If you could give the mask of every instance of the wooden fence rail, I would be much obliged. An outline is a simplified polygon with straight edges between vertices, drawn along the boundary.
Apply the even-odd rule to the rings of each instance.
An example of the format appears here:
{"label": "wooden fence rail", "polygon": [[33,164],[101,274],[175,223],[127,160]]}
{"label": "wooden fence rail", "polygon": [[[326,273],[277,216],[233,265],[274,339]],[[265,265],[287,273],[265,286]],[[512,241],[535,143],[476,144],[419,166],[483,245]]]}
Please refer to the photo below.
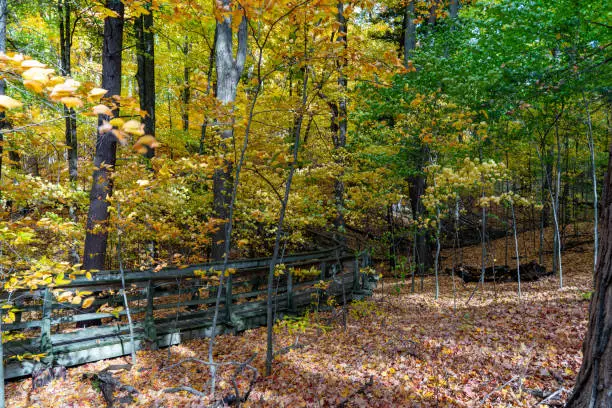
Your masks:
{"label": "wooden fence rail", "polygon": [[[37,364],[71,366],[131,354],[131,346],[125,309],[107,313],[99,311],[100,307],[107,310],[123,306],[121,287],[121,275],[119,271],[99,271],[89,279],[79,277],[62,286],[0,294],[0,302],[11,300],[19,309],[14,323],[1,325],[3,332],[19,333],[23,339],[4,342],[5,379],[29,375]],[[189,339],[209,336],[213,333],[234,333],[263,325],[266,321],[266,277],[271,258],[232,260],[227,267],[236,271],[228,278],[223,290],[221,319],[215,328],[211,327],[218,284],[215,272],[222,268],[222,263],[210,263],[190,266],[185,268],[125,272],[126,289],[137,349],[147,346],[162,347],[176,344]],[[344,293],[348,301],[370,295],[375,281],[374,277],[363,272],[363,268],[371,264],[368,251],[352,254],[337,247],[326,250],[285,256],[281,261],[286,266],[285,273],[277,277],[274,297],[276,317],[299,313],[328,297],[339,297]],[[90,291],[97,297],[88,309],[55,300],[51,290],[56,289]],[[28,357],[41,354],[41,364]],[[291,273],[296,271],[308,269],[307,273]],[[320,281],[328,282],[324,290]]]}

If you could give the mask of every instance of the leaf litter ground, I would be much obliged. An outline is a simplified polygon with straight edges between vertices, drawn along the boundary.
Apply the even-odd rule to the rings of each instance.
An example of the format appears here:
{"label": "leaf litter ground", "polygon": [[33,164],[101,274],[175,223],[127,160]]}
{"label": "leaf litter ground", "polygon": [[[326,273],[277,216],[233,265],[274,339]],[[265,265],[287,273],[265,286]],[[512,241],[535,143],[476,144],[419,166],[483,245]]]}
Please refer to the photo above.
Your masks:
{"label": "leaf litter ground", "polygon": [[[592,244],[582,243],[563,254],[564,288],[559,290],[558,275],[522,285],[523,296],[519,303],[516,283],[485,283],[484,290],[479,288],[466,306],[475,286],[445,274],[440,276],[440,299],[434,300],[435,280],[431,277],[416,281],[416,293],[411,293],[410,278],[385,277],[372,298],[350,306],[345,331],[338,313],[313,314],[301,333],[282,328],[276,334],[276,348],[280,349],[297,343],[302,345],[277,356],[271,377],[260,375],[245,407],[533,407],[554,391],[563,389],[549,406],[560,406],[571,388],[581,361],[581,346],[587,323],[589,290],[592,286]],[[114,377],[140,391],[131,406],[156,407],[207,407],[211,401],[185,392],[165,393],[167,387],[188,386],[207,392],[208,367],[189,362],[168,370],[163,368],[190,357],[206,359],[208,340],[200,339],[166,349],[138,351],[138,364],[129,371],[120,371]],[[82,374],[102,371],[106,366],[127,363],[126,357],[70,368],[66,379],[54,380],[47,388],[32,390],[30,379],[7,383],[7,407],[100,407],[106,405],[99,388]],[[264,373],[265,327],[236,336],[222,335],[216,341],[216,361],[244,361],[256,352],[254,363],[260,373]],[[216,399],[234,393],[231,379],[235,368],[228,367],[221,369]],[[463,262],[476,266],[480,264],[480,246],[463,249]],[[489,251],[501,258],[505,251],[505,239],[494,241]],[[531,233],[521,234],[522,253],[531,246]],[[241,391],[248,387],[248,376],[237,378]],[[442,254],[450,267],[451,250]],[[533,252],[521,259],[535,259]]]}

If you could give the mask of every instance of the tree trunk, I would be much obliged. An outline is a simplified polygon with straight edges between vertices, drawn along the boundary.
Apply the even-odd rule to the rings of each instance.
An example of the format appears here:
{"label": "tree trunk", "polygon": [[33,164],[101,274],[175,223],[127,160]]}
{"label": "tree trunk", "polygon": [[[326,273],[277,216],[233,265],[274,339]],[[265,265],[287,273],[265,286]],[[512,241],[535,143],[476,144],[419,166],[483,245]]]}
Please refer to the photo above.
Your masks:
{"label": "tree trunk", "polygon": [[[212,45],[209,56],[207,74],[207,79],[206,96],[210,95],[211,89],[213,92],[213,94],[216,98],[216,85],[212,85],[212,79],[214,66],[216,45],[217,41],[217,28],[215,28],[215,31]],[[199,154],[203,155],[206,149],[205,148],[207,130],[209,122],[209,118],[205,114],[201,128],[201,132],[199,148]]]}
{"label": "tree trunk", "polygon": [[403,26],[404,29],[403,44],[399,44],[403,47],[404,55],[404,66],[408,69],[411,55],[416,46],[416,32],[415,15],[415,11],[414,0],[410,0],[406,5],[405,10]]}
{"label": "tree trunk", "polygon": [[[6,36],[7,14],[7,0],[0,0],[0,52],[5,53],[6,51]],[[9,125],[6,119],[5,112],[0,112],[0,132],[5,129],[9,128]],[[3,149],[4,137],[3,133],[0,133],[0,181],[2,176],[2,167]],[[5,90],[6,84],[4,79],[0,78],[0,95],[5,95]]]}
{"label": "tree trunk", "polygon": [[453,20],[455,20],[458,16],[459,6],[459,0],[450,0],[449,11],[449,17]]}
{"label": "tree trunk", "polygon": [[[217,22],[216,62],[217,70],[217,97],[219,101],[233,111],[231,105],[235,102],[238,82],[243,71],[247,50],[247,30],[246,17],[243,17],[238,30],[238,49],[235,58],[233,51],[233,34],[231,17],[226,15],[221,22]],[[213,234],[212,248],[211,255],[213,260],[218,261],[222,260],[225,250],[225,242],[227,238],[227,226],[228,210],[231,198],[232,176],[232,161],[225,158],[223,167],[215,170],[213,177],[213,212],[220,221],[218,230]],[[221,151],[225,154],[229,153],[228,144],[234,136],[233,119],[228,118],[231,123],[225,125],[225,129],[221,133]],[[223,8],[229,9],[231,4],[229,0],[223,0]]]}
{"label": "tree trunk", "polygon": [[[416,234],[416,259],[418,268],[421,276],[433,267],[434,261],[432,254],[432,246],[429,239],[429,234],[426,228]],[[413,219],[416,220],[423,214],[425,210],[422,203],[421,198],[426,189],[426,180],[424,174],[422,174],[422,163],[416,167],[420,174],[410,177],[410,188],[409,193]],[[421,157],[426,157],[428,154],[427,148],[423,146],[421,149]]]}
{"label": "tree trunk", "polygon": [[[337,131],[333,136],[334,148],[337,152],[340,151],[336,159],[339,165],[344,169],[344,165],[341,151],[346,147],[347,131],[348,120],[347,113],[347,79],[344,71],[348,63],[346,55],[339,56],[336,64],[338,73],[338,83],[340,94],[336,111]],[[340,242],[344,242],[345,222],[344,218],[345,192],[345,187],[343,179],[344,171],[342,170],[335,179],[334,184],[334,197],[337,214],[334,223],[337,234],[337,238]],[[342,50],[346,53],[347,45],[347,23],[344,14],[344,5],[340,0],[337,4],[337,18],[338,26],[337,41],[343,46]]]}
{"label": "tree trunk", "polygon": [[582,348],[583,360],[573,392],[566,405],[567,408],[608,408],[612,406],[612,343],[611,339],[612,331],[612,148],[610,148],[610,158],[604,184],[604,193],[602,199],[600,230],[600,249],[595,276],[595,289],[589,309],[589,322],[588,329]]}
{"label": "tree trunk", "polygon": [[[150,9],[150,3],[146,3],[146,7],[150,12],[147,14],[142,14],[135,19],[134,27],[137,39],[137,72],[136,77],[138,85],[140,109],[146,112],[146,116],[142,119],[145,134],[155,136],[155,83],[154,35],[152,30],[153,20],[153,15]],[[153,148],[147,147],[146,158],[153,158],[155,153]]]}
{"label": "tree trunk", "polygon": [[[71,3],[67,0],[58,0],[59,29],[60,35],[60,69],[62,76],[71,76],[71,54],[72,38],[71,15]],[[69,174],[69,179],[71,183],[75,183],[78,176],[78,156],[77,133],[76,114],[73,108],[64,107],[65,123],[65,136]]]}
{"label": "tree trunk", "polygon": [[[83,269],[103,269],[107,247],[108,233],[109,204],[107,197],[111,197],[113,190],[113,181],[111,176],[116,160],[116,149],[117,141],[112,132],[102,134],[98,132],[94,162],[93,184],[90,194],[90,205],[88,214],[83,262]],[[121,75],[124,16],[124,4],[119,0],[107,0],[106,7],[117,13],[117,17],[106,17],[104,23],[104,33],[102,63],[102,88],[107,89],[106,98],[121,94]],[[105,115],[99,115],[98,126],[102,125],[103,121],[110,119]],[[117,117],[119,113],[118,107],[112,114]]]}
{"label": "tree trunk", "polygon": [[189,129],[189,103],[191,96],[190,80],[190,76],[191,70],[188,62],[188,58],[190,49],[190,45],[186,37],[182,49],[184,59],[183,78],[183,87],[181,91],[182,111],[182,123],[183,131],[187,132]]}
{"label": "tree trunk", "polygon": [[[0,0],[0,52],[5,53],[6,51],[6,35],[7,13],[7,0]],[[4,359],[2,339],[2,316],[0,316],[0,407],[5,407],[4,369]],[[0,182],[1,180],[1,174],[3,147],[3,134],[0,132]],[[0,112],[0,131],[6,128],[6,121],[4,112]],[[5,91],[5,83],[4,79],[0,78],[0,95],[4,95]]]}

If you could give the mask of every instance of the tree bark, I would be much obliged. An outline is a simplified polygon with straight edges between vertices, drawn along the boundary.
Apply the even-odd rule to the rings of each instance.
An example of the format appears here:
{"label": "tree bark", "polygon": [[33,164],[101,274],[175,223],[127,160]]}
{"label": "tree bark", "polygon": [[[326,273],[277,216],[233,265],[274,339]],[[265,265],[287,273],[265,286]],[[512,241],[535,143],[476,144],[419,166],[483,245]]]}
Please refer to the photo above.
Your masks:
{"label": "tree bark", "polygon": [[454,20],[458,17],[458,13],[460,4],[459,5],[459,0],[450,0],[449,11],[449,17],[453,20]]}
{"label": "tree bark", "polygon": [[[217,99],[232,110],[231,105],[235,102],[238,82],[243,71],[247,52],[247,22],[246,17],[242,17],[238,32],[238,47],[235,58],[233,50],[233,34],[231,17],[227,14],[221,22],[217,22],[217,40],[215,50],[216,54],[217,78]],[[223,167],[215,170],[213,177],[213,213],[220,221],[218,230],[213,234],[211,256],[214,261],[221,261],[225,252],[225,242],[228,236],[226,228],[231,195],[233,165],[231,159],[225,158]],[[221,133],[221,151],[226,155],[229,151],[228,145],[234,134],[233,119],[227,118],[230,122]],[[231,0],[224,0],[222,6],[224,10],[229,10],[231,6]]]}
{"label": "tree bark", "polygon": [[186,37],[182,49],[184,59],[183,78],[183,87],[181,91],[182,109],[182,125],[183,131],[187,132],[189,129],[189,102],[191,98],[190,77],[191,69],[188,62],[188,58],[190,49],[190,45]]}
{"label": "tree bark", "polygon": [[[217,28],[215,28],[215,31],[212,45],[210,49],[209,60],[208,59],[207,79],[206,96],[210,95],[211,89],[216,98],[216,84],[213,85],[212,82],[213,73],[215,57],[215,52],[217,40]],[[203,155],[206,149],[206,146],[205,148],[207,130],[209,122],[209,118],[205,115],[203,122],[201,126],[201,131],[199,149],[199,154]]]}
{"label": "tree bark", "polygon": [[[7,0],[0,0],[0,52],[5,53],[6,51],[6,35],[7,13]],[[0,407],[5,407],[4,369],[4,362],[3,346],[1,337],[2,331],[2,318],[0,315]],[[3,143],[3,134],[0,133],[0,182],[2,174],[1,169],[2,165]],[[6,127],[6,121],[4,112],[0,112],[0,132]],[[0,78],[0,95],[4,95],[5,91],[5,83],[4,79]]]}
{"label": "tree bark", "polygon": [[416,34],[415,13],[414,0],[411,0],[406,4],[404,18],[403,27],[404,29],[403,44],[399,44],[403,47],[404,55],[404,66],[408,68],[411,55],[416,46]]}
{"label": "tree bark", "polygon": [[608,408],[612,406],[612,343],[611,339],[612,331],[612,146],[609,153],[610,158],[604,184],[600,220],[600,249],[595,276],[595,290],[590,305],[588,330],[582,348],[583,360],[573,392],[566,405],[567,408]]}
{"label": "tree bark", "polygon": [[[155,104],[156,100],[155,91],[155,74],[154,70],[155,66],[154,51],[154,35],[152,30],[153,22],[153,16],[149,1],[145,6],[149,10],[149,14],[142,14],[135,19],[134,27],[137,39],[137,72],[136,77],[138,85],[140,109],[146,112],[146,116],[142,119],[145,134],[155,136]],[[153,148],[147,147],[146,158],[153,158],[155,153]]]}
{"label": "tree bark", "polygon": [[[69,0],[58,0],[58,11],[60,39],[60,69],[62,76],[71,76],[71,53],[72,39],[71,16],[71,4]],[[65,124],[65,138],[70,182],[75,183],[78,176],[78,145],[76,115],[74,109],[64,106]]]}
{"label": "tree bark", "polygon": [[[415,238],[415,253],[416,257],[415,262],[417,263],[421,276],[433,267],[434,261],[432,254],[432,246],[429,239],[429,232],[425,229],[416,233]],[[409,194],[410,202],[413,218],[416,221],[425,211],[421,198],[426,189],[426,180],[424,174],[422,174],[422,165],[420,162],[417,166],[418,173],[410,178],[410,185]],[[428,154],[427,147],[422,146],[420,156],[425,158]]]}
{"label": "tree bark", "polygon": [[[117,140],[111,131],[103,134],[98,132],[94,162],[93,182],[90,194],[90,205],[88,214],[83,262],[83,268],[87,270],[104,268],[108,237],[109,202],[107,198],[111,196],[113,191],[113,181],[111,177],[116,161],[116,152]],[[121,75],[124,17],[124,4],[119,0],[107,0],[106,7],[117,13],[118,17],[105,17],[102,62],[102,88],[107,89],[106,98],[121,94]],[[98,126],[102,125],[103,121],[110,119],[105,115],[99,115]],[[115,117],[119,116],[119,108],[112,111]]]}
{"label": "tree bark", "polygon": [[[5,53],[6,51],[6,36],[7,14],[7,0],[0,0],[0,52]],[[4,136],[1,132],[2,130],[7,129],[9,125],[6,119],[5,112],[0,112],[0,181],[2,176],[2,166],[3,150]],[[0,95],[5,95],[5,90],[6,84],[4,79],[0,78]]]}
{"label": "tree bark", "polygon": [[[348,63],[346,56],[342,55],[337,59],[338,84],[341,96],[338,101],[335,120],[336,120],[336,132],[332,134],[334,144],[334,148],[338,154],[336,161],[342,168],[344,167],[342,150],[346,147],[347,131],[348,120],[347,113],[347,100],[346,95],[348,90],[347,85],[347,78],[344,71]],[[345,222],[344,216],[345,194],[345,187],[343,179],[344,171],[342,170],[334,181],[334,196],[336,208],[336,217],[334,221],[335,228],[338,234],[337,237],[338,241],[344,242]],[[336,41],[342,44],[344,53],[347,47],[347,23],[344,14],[344,4],[341,2],[337,2],[337,11],[338,33]]]}

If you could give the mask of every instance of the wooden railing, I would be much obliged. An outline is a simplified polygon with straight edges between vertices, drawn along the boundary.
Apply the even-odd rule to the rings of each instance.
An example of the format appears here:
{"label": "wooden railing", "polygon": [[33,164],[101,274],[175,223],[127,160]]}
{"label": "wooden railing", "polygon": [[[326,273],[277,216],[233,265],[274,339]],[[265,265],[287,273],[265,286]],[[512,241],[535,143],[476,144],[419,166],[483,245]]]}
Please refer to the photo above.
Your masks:
{"label": "wooden railing", "polygon": [[[5,342],[4,347],[5,378],[13,378],[30,374],[38,362],[30,356],[40,356],[40,364],[71,366],[131,354],[128,323],[121,290],[121,273],[117,271],[99,271],[89,279],[79,277],[62,286],[31,291],[21,291],[0,294],[0,301],[10,300],[19,308],[14,323],[1,325],[4,332],[18,333],[24,338]],[[233,333],[263,325],[266,321],[266,277],[271,258],[231,260],[227,267],[235,271],[227,281],[223,289],[219,323],[213,329],[212,318],[218,285],[214,272],[222,269],[222,263],[210,263],[190,266],[186,268],[139,271],[125,271],[126,292],[131,316],[136,348],[169,346],[190,339],[228,332]],[[371,264],[368,251],[352,254],[337,247],[328,250],[284,256],[281,261],[286,267],[286,272],[275,279],[274,306],[277,318],[290,314],[296,314],[329,296],[338,297],[343,294],[349,300],[370,295],[374,280],[361,269]],[[56,301],[51,291],[56,289],[92,292],[96,299],[88,309],[69,303]],[[314,265],[318,270],[318,276],[300,282],[288,271],[292,269],[312,269]],[[101,305],[105,309],[117,308],[115,312],[100,313]],[[321,289],[320,280],[330,282],[326,290]]]}

